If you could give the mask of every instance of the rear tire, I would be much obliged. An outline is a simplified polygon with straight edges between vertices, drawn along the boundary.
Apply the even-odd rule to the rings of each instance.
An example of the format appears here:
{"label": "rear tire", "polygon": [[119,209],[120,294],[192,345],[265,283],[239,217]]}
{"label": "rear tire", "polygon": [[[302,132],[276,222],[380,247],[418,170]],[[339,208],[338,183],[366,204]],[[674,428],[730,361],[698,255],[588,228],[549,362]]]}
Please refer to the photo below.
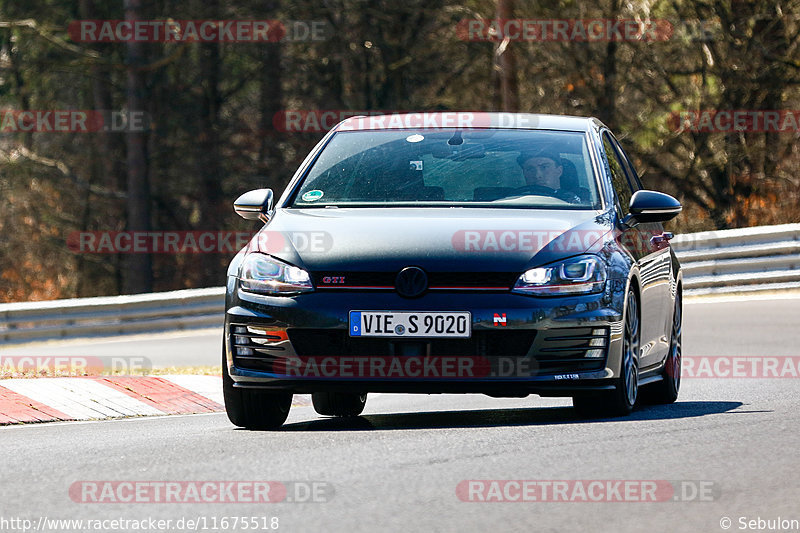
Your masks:
{"label": "rear tire", "polygon": [[317,392],[312,394],[313,407],[318,414],[328,416],[348,417],[357,416],[362,412],[365,406],[367,397],[366,393]]}
{"label": "rear tire", "polygon": [[249,429],[275,429],[281,426],[287,418],[290,410],[293,395],[289,393],[278,393],[256,390],[234,388],[232,379],[229,374],[225,353],[223,347],[222,366],[223,390],[224,401],[227,415],[233,425]]}
{"label": "rear tire", "polygon": [[626,416],[633,411],[639,396],[639,377],[638,360],[640,345],[640,319],[638,298],[632,290],[627,297],[627,307],[624,320],[624,330],[620,376],[615,379],[615,390],[606,391],[573,397],[573,406],[581,417],[607,417]]}

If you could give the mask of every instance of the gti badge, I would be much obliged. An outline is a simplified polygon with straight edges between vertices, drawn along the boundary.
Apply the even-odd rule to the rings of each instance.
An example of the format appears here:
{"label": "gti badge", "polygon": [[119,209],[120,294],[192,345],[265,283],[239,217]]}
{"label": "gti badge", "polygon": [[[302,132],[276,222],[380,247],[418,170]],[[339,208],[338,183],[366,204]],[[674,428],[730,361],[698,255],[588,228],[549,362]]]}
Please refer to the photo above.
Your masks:
{"label": "gti badge", "polygon": [[326,276],[322,278],[322,283],[327,284],[344,284],[345,282],[345,277],[343,276]]}
{"label": "gti badge", "polygon": [[498,314],[499,313],[494,313],[493,321],[493,325],[496,326],[506,326],[507,324],[507,318],[506,313]]}

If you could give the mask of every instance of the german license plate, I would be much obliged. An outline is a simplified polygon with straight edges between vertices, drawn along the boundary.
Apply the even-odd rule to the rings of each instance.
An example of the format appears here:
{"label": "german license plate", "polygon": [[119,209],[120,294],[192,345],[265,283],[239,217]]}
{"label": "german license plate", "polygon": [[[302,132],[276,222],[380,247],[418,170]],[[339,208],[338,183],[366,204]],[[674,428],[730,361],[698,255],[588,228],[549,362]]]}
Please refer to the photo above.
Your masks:
{"label": "german license plate", "polygon": [[471,334],[471,314],[467,312],[404,312],[382,311],[349,311],[349,331],[351,337],[379,337],[412,338],[426,337],[430,338],[443,337],[469,338]]}

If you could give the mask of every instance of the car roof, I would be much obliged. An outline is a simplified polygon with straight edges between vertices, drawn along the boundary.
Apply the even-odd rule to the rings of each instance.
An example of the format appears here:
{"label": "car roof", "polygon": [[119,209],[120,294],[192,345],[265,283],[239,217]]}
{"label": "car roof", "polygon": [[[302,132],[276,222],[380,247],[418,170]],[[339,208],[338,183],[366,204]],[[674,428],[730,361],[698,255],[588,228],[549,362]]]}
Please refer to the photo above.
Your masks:
{"label": "car roof", "polygon": [[533,129],[583,132],[600,129],[603,125],[597,118],[562,115],[519,113],[461,111],[448,111],[422,112],[363,115],[349,117],[335,126],[333,131],[376,130],[413,129],[468,129],[472,128],[489,129],[497,128],[508,129]]}

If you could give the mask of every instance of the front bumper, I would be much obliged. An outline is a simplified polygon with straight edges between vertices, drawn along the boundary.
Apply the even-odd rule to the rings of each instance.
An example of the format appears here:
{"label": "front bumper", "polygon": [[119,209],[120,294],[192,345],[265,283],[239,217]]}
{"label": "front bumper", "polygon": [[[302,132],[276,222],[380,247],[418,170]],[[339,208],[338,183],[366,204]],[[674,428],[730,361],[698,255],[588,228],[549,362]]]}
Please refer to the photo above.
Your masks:
{"label": "front bumper", "polygon": [[[566,396],[588,391],[610,389],[619,373],[624,299],[619,291],[610,290],[620,284],[607,283],[605,292],[591,295],[560,297],[528,297],[504,291],[430,292],[417,299],[404,299],[392,291],[319,291],[292,297],[266,297],[240,291],[235,277],[229,277],[225,322],[225,354],[227,367],[235,387],[269,389],[296,393],[335,392],[482,393],[500,396],[530,394]],[[384,339],[348,337],[349,310],[434,311],[471,311],[472,333],[471,339]]]}

